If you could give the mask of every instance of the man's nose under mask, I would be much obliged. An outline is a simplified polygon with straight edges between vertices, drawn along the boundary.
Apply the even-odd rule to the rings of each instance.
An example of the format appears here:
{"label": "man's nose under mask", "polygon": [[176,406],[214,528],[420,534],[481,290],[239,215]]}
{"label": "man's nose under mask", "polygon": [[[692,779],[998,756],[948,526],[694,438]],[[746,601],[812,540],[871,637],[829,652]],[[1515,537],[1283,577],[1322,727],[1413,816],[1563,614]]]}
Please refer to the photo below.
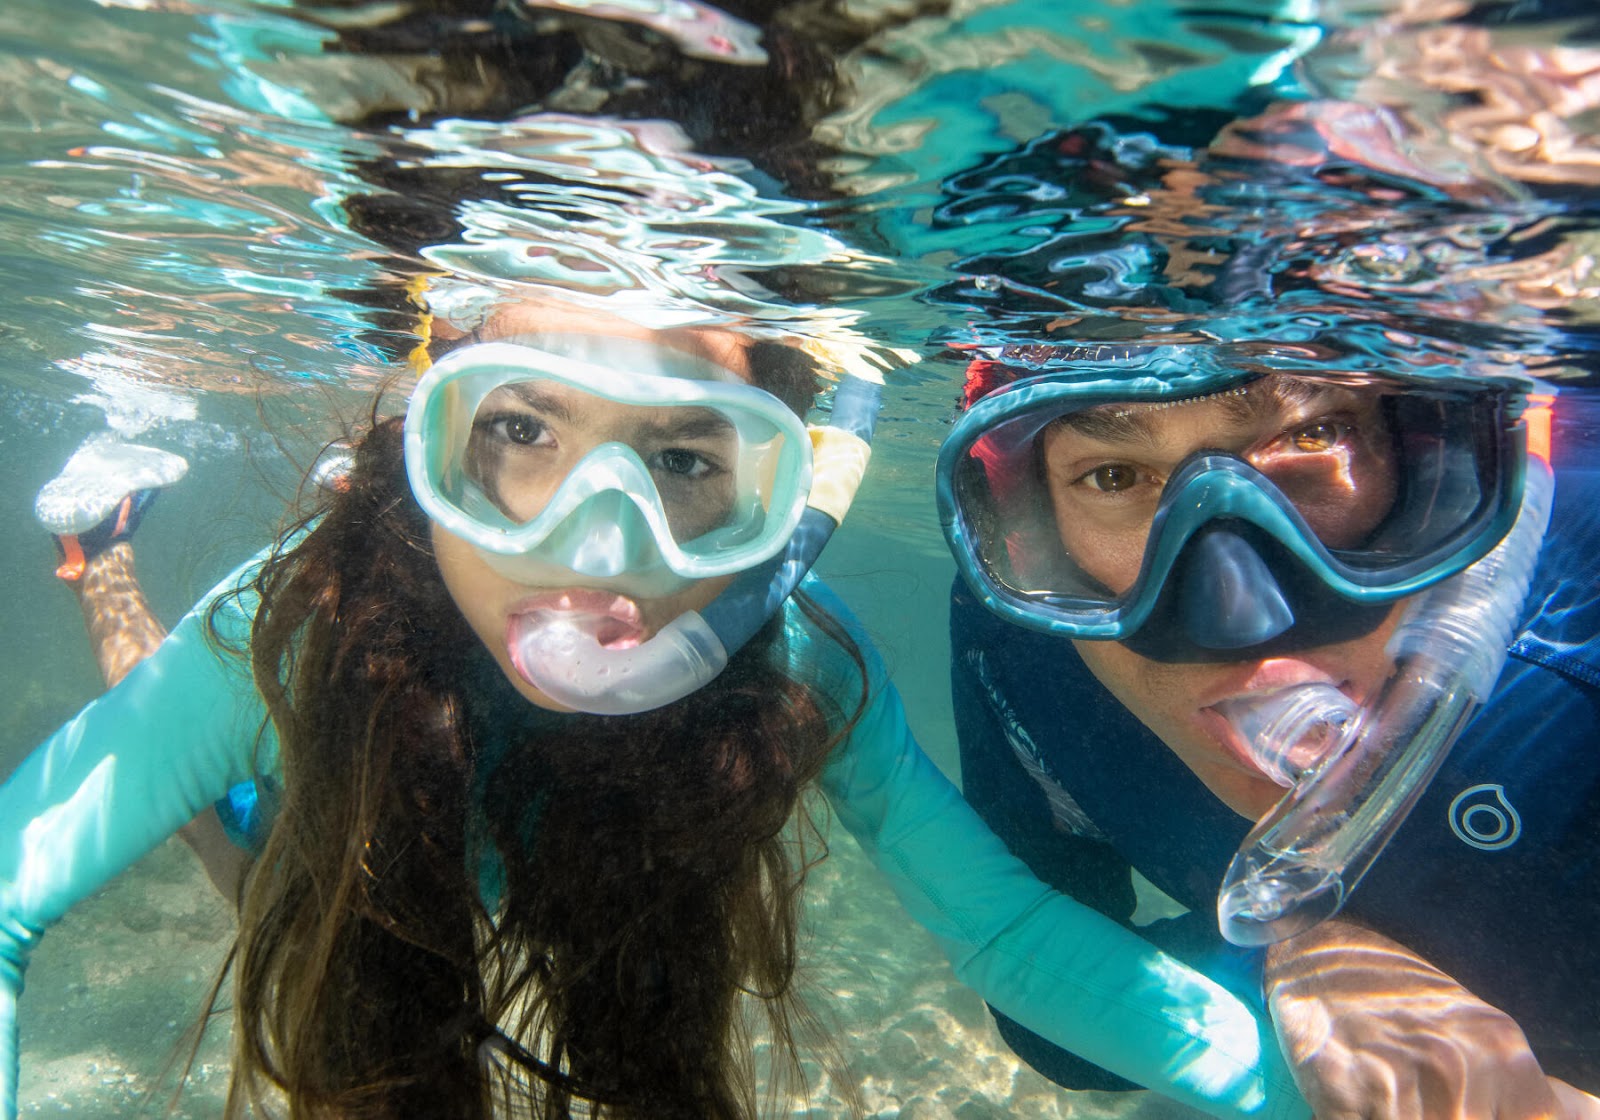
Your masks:
{"label": "man's nose under mask", "polygon": [[1165,663],[1222,662],[1281,656],[1364,637],[1378,629],[1390,612],[1393,604],[1360,605],[1334,592],[1270,536],[1248,522],[1226,519],[1209,524],[1188,541],[1149,617],[1123,644],[1145,658]]}

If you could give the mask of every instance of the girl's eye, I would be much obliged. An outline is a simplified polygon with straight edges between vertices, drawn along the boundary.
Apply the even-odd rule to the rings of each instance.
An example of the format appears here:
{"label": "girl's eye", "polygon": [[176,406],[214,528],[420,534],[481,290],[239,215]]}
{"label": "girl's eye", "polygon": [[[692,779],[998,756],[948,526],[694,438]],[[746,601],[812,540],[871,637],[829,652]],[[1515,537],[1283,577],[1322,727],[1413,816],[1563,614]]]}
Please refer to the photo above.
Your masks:
{"label": "girl's eye", "polygon": [[1097,467],[1082,475],[1080,481],[1095,490],[1105,493],[1118,493],[1132,488],[1138,482],[1138,471],[1133,465],[1118,463],[1109,463]]}
{"label": "girl's eye", "polygon": [[1290,433],[1290,441],[1297,450],[1305,452],[1327,452],[1336,448],[1343,440],[1346,433],[1344,426],[1332,421],[1318,421],[1297,429]]}
{"label": "girl's eye", "polygon": [[499,415],[491,419],[489,426],[492,435],[499,439],[522,446],[529,446],[539,443],[546,433],[545,425],[534,416],[524,413],[512,413]]}
{"label": "girl's eye", "polygon": [[700,454],[691,450],[674,448],[661,451],[654,456],[653,467],[667,473],[685,478],[696,479],[702,477],[712,469],[712,465]]}

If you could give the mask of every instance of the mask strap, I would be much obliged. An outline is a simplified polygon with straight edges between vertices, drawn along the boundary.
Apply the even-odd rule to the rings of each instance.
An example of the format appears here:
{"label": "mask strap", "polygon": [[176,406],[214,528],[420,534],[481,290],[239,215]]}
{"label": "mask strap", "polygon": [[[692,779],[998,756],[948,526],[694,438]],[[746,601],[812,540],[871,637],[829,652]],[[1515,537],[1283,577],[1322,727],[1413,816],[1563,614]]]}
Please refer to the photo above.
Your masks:
{"label": "mask strap", "polygon": [[1548,468],[1552,462],[1552,426],[1555,395],[1548,393],[1532,393],[1527,396],[1528,406],[1521,417],[1526,428],[1528,453],[1538,459]]}

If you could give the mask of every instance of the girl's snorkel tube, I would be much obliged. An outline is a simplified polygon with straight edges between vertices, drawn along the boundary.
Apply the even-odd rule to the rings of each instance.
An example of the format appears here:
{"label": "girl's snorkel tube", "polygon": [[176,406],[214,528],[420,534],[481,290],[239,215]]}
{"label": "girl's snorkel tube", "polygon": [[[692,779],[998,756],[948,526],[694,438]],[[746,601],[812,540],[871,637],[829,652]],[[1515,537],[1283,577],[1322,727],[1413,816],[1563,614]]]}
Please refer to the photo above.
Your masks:
{"label": "girl's snorkel tube", "polygon": [[[1373,703],[1360,710],[1335,687],[1314,684],[1281,691],[1223,712],[1253,747],[1259,766],[1291,790],[1249,833],[1226,873],[1218,898],[1219,927],[1229,941],[1246,947],[1270,944],[1297,935],[1338,911],[1429,784],[1462,729],[1487,699],[1502,668],[1549,520],[1554,482],[1547,460],[1548,436],[1531,440],[1522,504],[1514,526],[1492,552],[1458,574],[1417,596],[1387,646],[1397,669]],[[1548,423],[1548,398],[1533,398],[1544,405],[1542,417],[1529,410],[1529,424]]]}

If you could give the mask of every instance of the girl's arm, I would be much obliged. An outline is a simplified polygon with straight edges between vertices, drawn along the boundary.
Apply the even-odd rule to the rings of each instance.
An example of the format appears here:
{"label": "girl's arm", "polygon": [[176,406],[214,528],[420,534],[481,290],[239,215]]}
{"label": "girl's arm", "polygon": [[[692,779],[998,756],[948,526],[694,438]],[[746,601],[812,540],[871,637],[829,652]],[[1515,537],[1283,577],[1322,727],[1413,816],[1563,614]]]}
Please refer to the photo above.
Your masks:
{"label": "girl's arm", "polygon": [[[35,750],[0,789],[0,1071],[0,1119],[15,1120],[18,1071],[16,1007],[29,954],[44,930],[75,904],[145,855],[238,783],[252,777],[264,708],[242,660],[216,650],[206,634],[211,599],[240,580],[243,569],[232,574],[184,619],[155,653]],[[218,615],[219,629],[240,645],[248,632],[255,599],[230,600]]]}
{"label": "girl's arm", "polygon": [[1096,1064],[1215,1116],[1304,1120],[1310,1114],[1279,1052],[1269,1021],[1243,1000],[1088,907],[1046,886],[999,841],[912,739],[898,695],[849,615],[832,595],[814,582],[804,589],[851,626],[868,657],[874,692],[870,706],[825,772],[823,787],[841,821],[889,880],[901,903],[939,942],[959,977],[992,1005],[1031,1030]]}

